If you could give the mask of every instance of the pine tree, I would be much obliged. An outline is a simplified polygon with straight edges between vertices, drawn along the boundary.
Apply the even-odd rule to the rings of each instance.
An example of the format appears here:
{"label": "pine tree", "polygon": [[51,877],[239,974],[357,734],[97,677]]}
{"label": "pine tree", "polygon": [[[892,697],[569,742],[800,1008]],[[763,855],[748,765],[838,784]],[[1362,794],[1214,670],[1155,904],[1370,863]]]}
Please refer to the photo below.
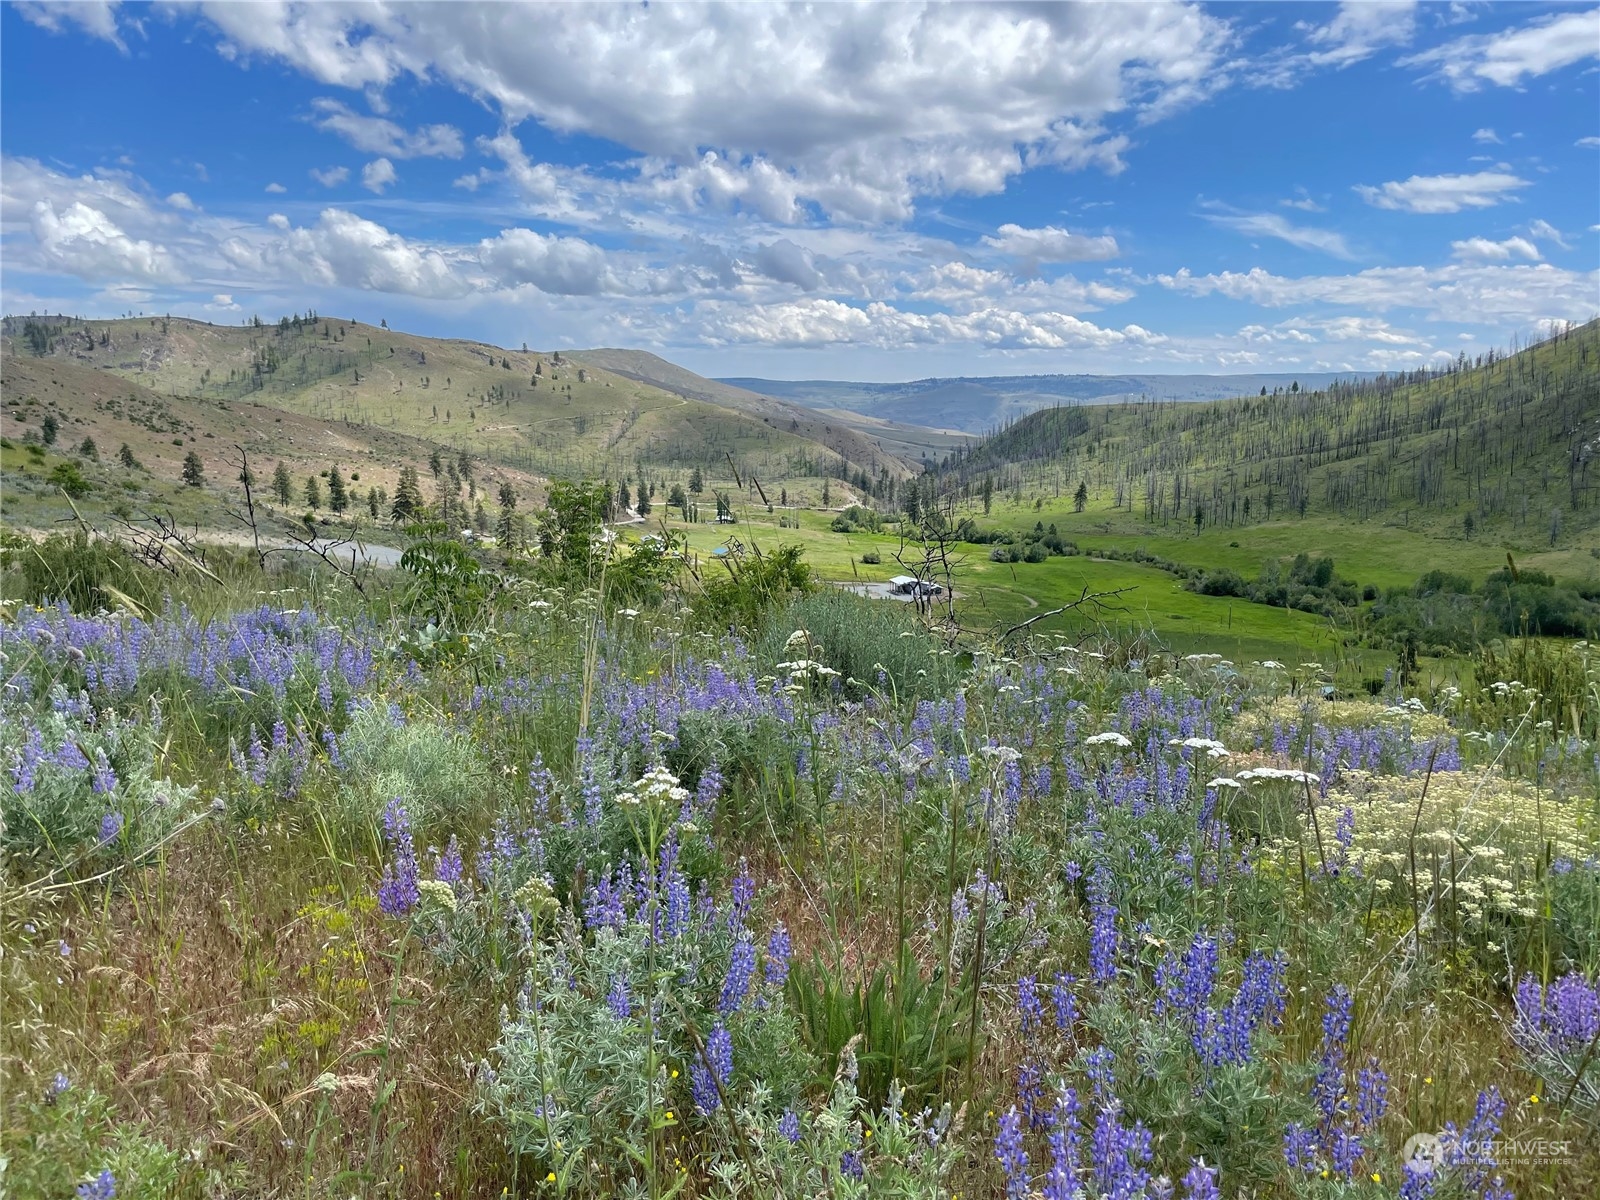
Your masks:
{"label": "pine tree", "polygon": [[313,510],[319,508],[322,502],[320,485],[316,475],[307,476],[304,492],[306,504]]}
{"label": "pine tree", "polygon": [[140,464],[128,444],[124,442],[120,448],[118,458],[123,467],[130,470],[137,469]]}
{"label": "pine tree", "polygon": [[423,499],[416,469],[408,465],[402,468],[391,511],[392,518],[399,522],[411,522],[421,515],[423,508]]}
{"label": "pine tree", "polygon": [[698,495],[703,491],[704,485],[703,475],[699,467],[695,467],[692,471],[689,480],[688,489],[691,494]]}
{"label": "pine tree", "polygon": [[183,465],[182,478],[185,485],[195,488],[201,487],[204,483],[204,476],[203,463],[198,454],[191,450],[186,456]]}
{"label": "pine tree", "polygon": [[[434,449],[430,457],[429,462],[430,469],[436,481],[441,477],[443,470],[443,464],[441,455],[438,449]],[[437,415],[436,406],[434,412],[435,418]]]}
{"label": "pine tree", "polygon": [[336,465],[330,469],[328,480],[328,496],[329,506],[335,514],[342,514],[348,506],[349,496],[343,479]]}
{"label": "pine tree", "polygon": [[822,506],[827,509],[831,504],[831,481],[825,477],[823,481],[821,500]]}
{"label": "pine tree", "polygon": [[56,440],[59,429],[59,422],[53,413],[46,413],[41,425],[41,439],[45,445],[52,445]]}
{"label": "pine tree", "polygon": [[515,521],[516,495],[509,481],[504,481],[500,486],[498,494],[499,510],[496,532],[497,539],[502,548],[508,553],[516,550],[516,525]]}
{"label": "pine tree", "polygon": [[99,456],[98,447],[91,437],[86,437],[80,445],[77,452],[84,457],[93,461],[99,461]]}
{"label": "pine tree", "polygon": [[273,494],[281,506],[287,507],[292,502],[292,478],[286,465],[281,460],[276,463],[272,484]]}
{"label": "pine tree", "polygon": [[1080,513],[1084,512],[1086,507],[1088,496],[1088,491],[1086,483],[1081,481],[1074,495],[1074,506],[1075,512]]}

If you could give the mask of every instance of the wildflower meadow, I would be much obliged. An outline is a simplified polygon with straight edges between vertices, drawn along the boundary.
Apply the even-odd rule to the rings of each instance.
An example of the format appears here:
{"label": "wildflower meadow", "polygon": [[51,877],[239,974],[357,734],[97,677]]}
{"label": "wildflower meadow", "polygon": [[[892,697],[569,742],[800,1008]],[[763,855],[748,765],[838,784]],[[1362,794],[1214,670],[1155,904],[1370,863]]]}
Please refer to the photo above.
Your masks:
{"label": "wildflower meadow", "polygon": [[361,581],[282,561],[266,574],[240,558],[141,597],[120,586],[80,612],[44,593],[10,601],[0,629],[4,1128],[0,1192],[19,1197],[1042,1197],[1052,1200],[1276,1198],[1487,1200],[1600,1195],[1600,754],[1591,714],[1600,701],[1600,652],[1579,642],[1534,647],[1572,687],[1557,704],[1530,678],[1454,675],[1353,695],[1312,665],[1242,662],[1044,625],[1006,641],[810,582],[799,553],[752,554],[697,577],[664,545],[583,536],[510,558],[433,553]]}

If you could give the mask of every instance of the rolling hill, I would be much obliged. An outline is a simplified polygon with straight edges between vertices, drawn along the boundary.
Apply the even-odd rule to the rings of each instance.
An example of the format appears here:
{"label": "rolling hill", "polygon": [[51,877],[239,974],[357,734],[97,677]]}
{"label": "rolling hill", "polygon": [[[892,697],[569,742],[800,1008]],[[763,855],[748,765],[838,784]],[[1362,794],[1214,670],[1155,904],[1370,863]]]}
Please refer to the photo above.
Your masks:
{"label": "rolling hill", "polygon": [[946,479],[965,489],[990,478],[1003,490],[1030,481],[1070,493],[1079,485],[1149,523],[1239,527],[1311,516],[1347,522],[1383,521],[1451,530],[1460,537],[1491,532],[1555,544],[1593,527],[1600,518],[1600,321],[1590,321],[1512,355],[1460,362],[1444,373],[1418,372],[1301,391],[1202,403],[1150,402],[1052,408],[1031,414],[945,464]]}
{"label": "rolling hill", "polygon": [[734,382],[704,378],[648,352],[608,348],[574,352],[574,359],[688,398],[701,400],[783,422],[808,436],[820,440],[851,461],[858,461],[863,438],[878,452],[920,465],[930,465],[971,442],[971,436],[957,430],[940,428],[938,422],[915,415],[902,421],[850,410],[846,407],[819,405],[782,399],[779,394],[737,386]]}
{"label": "rolling hill", "polygon": [[683,467],[734,462],[765,479],[863,472],[904,477],[915,469],[884,439],[875,438],[801,407],[762,397],[746,398],[675,367],[676,390],[557,352],[506,349],[465,340],[429,338],[310,313],[269,324],[219,325],[178,317],[144,317],[105,321],[60,317],[4,319],[4,351],[17,362],[30,357],[100,370],[139,383],[151,393],[257,404],[334,423],[423,439],[531,474],[620,478],[650,467]]}
{"label": "rolling hill", "polygon": [[[9,528],[45,528],[72,515],[51,475],[63,462],[70,463],[90,486],[78,500],[86,515],[109,510],[171,509],[189,523],[211,528],[230,525],[223,508],[240,505],[240,448],[247,454],[259,501],[278,517],[296,520],[305,512],[305,480],[337,467],[359,497],[354,511],[365,512],[365,494],[376,487],[392,498],[404,467],[416,469],[432,499],[430,461],[438,446],[430,441],[373,426],[308,416],[254,401],[166,395],[107,371],[51,357],[7,354],[0,362],[4,378],[3,428],[8,440],[34,434],[32,454],[13,444],[5,450],[5,492],[0,509]],[[500,485],[508,482],[524,506],[543,494],[543,481],[533,473],[500,464],[488,464],[460,494],[468,502],[481,498],[491,509]],[[284,507],[271,502],[268,482],[280,462],[292,477],[294,501]],[[191,451],[201,460],[206,487],[198,489],[182,485],[183,462]],[[48,416],[56,426],[53,444],[42,447],[40,434]],[[138,466],[126,466],[119,456],[124,445]]]}
{"label": "rolling hill", "polygon": [[716,382],[823,410],[847,410],[893,422],[921,424],[974,434],[988,433],[1039,409],[1075,403],[1109,403],[1143,398],[1190,401],[1211,400],[1258,394],[1263,387],[1270,391],[1297,383],[1303,388],[1320,388],[1355,375],[1311,374],[1201,375],[1050,375],[932,378],[903,383],[868,383],[824,380],[782,381],[754,378],[726,378]]}

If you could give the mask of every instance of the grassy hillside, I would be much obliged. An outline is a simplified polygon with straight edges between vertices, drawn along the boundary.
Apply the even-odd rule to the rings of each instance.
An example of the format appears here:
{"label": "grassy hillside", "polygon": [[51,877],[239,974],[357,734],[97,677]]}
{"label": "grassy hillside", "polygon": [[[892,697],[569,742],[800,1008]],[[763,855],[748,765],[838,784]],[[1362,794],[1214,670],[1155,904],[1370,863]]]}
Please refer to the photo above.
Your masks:
{"label": "grassy hillside", "polygon": [[[328,420],[272,407],[254,400],[169,396],[114,374],[61,359],[6,353],[0,361],[4,382],[0,427],[11,445],[0,452],[5,484],[0,511],[8,528],[45,529],[71,516],[71,508],[52,478],[63,463],[71,465],[89,486],[77,499],[79,510],[89,517],[119,509],[130,513],[151,508],[173,512],[183,523],[216,529],[233,526],[223,510],[241,503],[239,448],[243,447],[269,510],[297,519],[305,512],[305,480],[336,467],[363,499],[351,511],[365,514],[364,495],[375,486],[393,497],[402,467],[410,466],[428,481],[434,442],[355,422]],[[542,494],[542,481],[527,471],[495,463],[478,472],[475,488],[493,498],[502,482],[509,482],[525,504]],[[293,503],[283,507],[271,502],[268,481],[281,461],[295,484]],[[198,489],[182,483],[183,462],[191,451],[202,460],[205,483]],[[52,445],[40,444],[47,417],[57,426]],[[139,465],[130,468],[119,459],[124,445]],[[17,443],[26,438],[36,446],[31,450]]]}
{"label": "grassy hillside", "polygon": [[752,414],[820,442],[854,464],[881,458],[897,458],[914,465],[935,462],[970,444],[972,437],[953,428],[942,428],[933,411],[914,412],[895,420],[853,411],[847,406],[831,407],[776,399],[770,394],[703,377],[648,352],[607,348],[575,352],[575,360],[662,388],[677,395],[705,401]]}
{"label": "grassy hillside", "polygon": [[152,392],[234,402],[246,400],[327,421],[379,429],[466,450],[504,465],[549,475],[621,477],[647,466],[711,464],[731,453],[743,469],[768,479],[859,470],[903,476],[909,469],[897,456],[853,430],[772,400],[745,408],[682,394],[553,352],[510,350],[470,341],[427,338],[342,319],[313,316],[260,325],[218,325],[181,318],[142,318],[90,322],[61,317],[36,319],[6,318],[2,327],[8,352],[104,370],[138,382]]}
{"label": "grassy hillside", "polygon": [[1293,391],[1205,404],[1145,403],[1058,408],[1036,413],[946,464],[950,483],[970,491],[989,478],[1001,492],[1070,496],[1083,483],[1091,503],[1160,528],[1247,530],[1263,523],[1314,518],[1367,524],[1382,522],[1469,539],[1491,537],[1524,546],[1568,544],[1594,527],[1600,506],[1600,325],[1595,321],[1513,355],[1457,367],[1444,374],[1385,377],[1310,393]]}

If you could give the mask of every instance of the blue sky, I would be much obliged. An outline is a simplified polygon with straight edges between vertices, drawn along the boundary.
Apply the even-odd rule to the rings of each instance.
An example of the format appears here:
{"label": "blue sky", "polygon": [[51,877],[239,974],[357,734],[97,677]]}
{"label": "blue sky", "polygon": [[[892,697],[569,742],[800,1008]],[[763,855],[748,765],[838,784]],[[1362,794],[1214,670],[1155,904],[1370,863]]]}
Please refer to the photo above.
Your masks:
{"label": "blue sky", "polygon": [[252,4],[17,3],[0,10],[0,227],[5,311],[173,312],[224,322],[312,309],[427,333],[546,348],[616,345],[651,349],[705,374],[887,379],[959,374],[1387,369],[1425,365],[1600,313],[1600,8],[1581,5],[1443,3],[848,6]]}

